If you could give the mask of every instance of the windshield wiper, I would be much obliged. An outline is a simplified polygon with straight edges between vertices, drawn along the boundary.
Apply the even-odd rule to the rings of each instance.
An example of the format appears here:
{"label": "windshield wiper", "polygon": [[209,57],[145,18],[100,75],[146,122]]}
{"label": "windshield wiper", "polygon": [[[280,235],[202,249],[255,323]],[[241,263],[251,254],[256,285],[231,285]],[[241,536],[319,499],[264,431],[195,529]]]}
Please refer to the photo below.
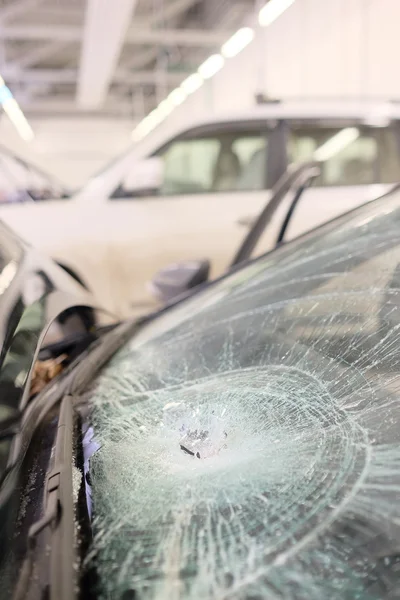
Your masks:
{"label": "windshield wiper", "polygon": [[42,348],[41,349],[38,356],[39,360],[46,360],[60,356],[62,354],[67,354],[69,358],[74,358],[89,347],[94,342],[105,334],[119,326],[122,323],[113,323],[113,324],[96,328],[92,330],[83,333],[73,334],[65,337],[61,340],[47,345]]}
{"label": "windshield wiper", "polygon": [[156,312],[142,318],[128,321],[115,328],[102,339],[101,343],[97,342],[75,368],[73,377],[68,388],[67,393],[74,395],[78,395],[92,381],[95,376],[111,358],[131,337],[143,324],[148,322],[157,316],[160,312]]}
{"label": "windshield wiper", "polygon": [[[54,600],[70,600],[76,596],[77,563],[76,548],[74,541],[76,529],[74,519],[72,471],[73,465],[73,431],[74,427],[73,400],[70,396],[65,396],[61,405],[51,469],[46,479],[45,504],[43,517],[30,527],[28,535],[28,546],[27,555],[23,564],[13,600],[23,600],[26,595],[32,574],[38,537],[46,531],[50,536],[49,599]],[[38,560],[47,559],[45,552]]]}
{"label": "windshield wiper", "polygon": [[40,395],[43,399],[42,414],[51,409],[62,396],[53,463],[50,471],[46,479],[45,510],[43,517],[30,528],[28,536],[28,552],[21,570],[15,595],[13,600],[23,600],[30,582],[34,561],[34,552],[37,545],[38,536],[50,532],[50,563],[49,584],[50,600],[69,600],[76,597],[76,565],[79,558],[76,554],[76,546],[74,542],[74,515],[72,477],[73,455],[74,407],[76,397],[73,390],[83,390],[110,358],[148,318],[123,323],[95,342],[79,360],[71,366],[71,376],[66,378],[65,384],[53,394]]}

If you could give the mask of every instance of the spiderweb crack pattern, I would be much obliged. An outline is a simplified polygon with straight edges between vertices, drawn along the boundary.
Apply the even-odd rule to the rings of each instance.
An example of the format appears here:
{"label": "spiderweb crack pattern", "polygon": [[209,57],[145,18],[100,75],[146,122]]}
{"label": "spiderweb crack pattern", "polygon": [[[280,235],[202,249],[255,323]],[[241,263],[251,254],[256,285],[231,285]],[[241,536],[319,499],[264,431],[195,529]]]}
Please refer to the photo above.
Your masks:
{"label": "spiderweb crack pattern", "polygon": [[[185,306],[132,340],[110,364],[93,391],[92,425],[100,448],[91,460],[95,540],[87,560],[98,564],[104,597],[122,598],[125,591],[134,588],[139,598],[163,599],[326,598],[382,598],[394,593],[400,542],[400,439],[398,412],[400,325],[396,272],[400,259],[400,225],[393,216],[386,224],[365,225],[363,219],[351,229],[304,245],[294,257],[284,249],[277,265],[255,264],[245,282],[241,273],[232,276],[214,289],[191,301],[191,319]],[[182,439],[200,449],[201,458],[181,450]]]}

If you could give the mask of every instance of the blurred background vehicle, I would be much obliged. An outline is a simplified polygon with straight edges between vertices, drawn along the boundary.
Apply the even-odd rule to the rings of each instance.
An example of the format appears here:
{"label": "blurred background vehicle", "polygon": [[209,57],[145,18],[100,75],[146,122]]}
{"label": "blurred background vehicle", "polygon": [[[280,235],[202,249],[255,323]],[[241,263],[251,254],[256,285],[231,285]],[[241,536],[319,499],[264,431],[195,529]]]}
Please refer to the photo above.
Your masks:
{"label": "blurred background vehicle", "polygon": [[[147,284],[155,272],[172,262],[199,258],[205,253],[210,260],[211,277],[215,277],[226,269],[235,249],[269,198],[271,189],[285,172],[289,163],[315,159],[323,162],[321,173],[315,182],[315,187],[297,209],[285,237],[289,239],[370,199],[379,192],[383,192],[400,178],[400,106],[392,105],[385,125],[373,123],[372,116],[378,112],[380,105],[373,103],[273,102],[241,114],[213,116],[165,139],[153,135],[152,146],[146,141],[138,144],[91,180],[68,201],[56,200],[41,204],[0,207],[0,217],[26,239],[47,253],[104,301],[112,311],[122,315],[148,311],[152,305]],[[273,247],[277,228],[284,215],[281,209],[264,236],[260,253]]]}
{"label": "blurred background vehicle", "polygon": [[[5,0],[0,8],[2,31],[0,54],[0,138],[13,152],[60,175],[76,191],[70,201],[40,181],[31,182],[17,169],[20,181],[5,195],[14,202],[0,204],[0,216],[30,242],[47,252],[72,275],[104,300],[109,309],[121,315],[144,313],[154,305],[148,289],[153,274],[175,261],[209,259],[211,278],[223,272],[289,164],[313,159],[325,163],[318,180],[297,208],[285,236],[291,238],[383,192],[399,180],[399,142],[400,90],[395,76],[398,33],[393,24],[400,20],[400,6],[397,0],[386,0],[383,12],[379,1],[338,0],[325,9],[319,0],[151,0],[119,0],[117,7],[92,0],[65,2],[42,0],[35,5],[24,0]],[[261,251],[274,247],[280,213],[263,237]],[[28,185],[31,196],[47,202],[20,202]],[[97,165],[103,166],[96,176],[87,178]]]}

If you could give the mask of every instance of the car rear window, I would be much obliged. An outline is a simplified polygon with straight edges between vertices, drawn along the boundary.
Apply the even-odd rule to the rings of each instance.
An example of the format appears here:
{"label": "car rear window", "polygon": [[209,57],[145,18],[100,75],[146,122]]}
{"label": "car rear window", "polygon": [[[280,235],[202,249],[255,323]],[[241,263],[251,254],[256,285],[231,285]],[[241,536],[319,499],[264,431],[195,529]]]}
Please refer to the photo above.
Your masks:
{"label": "car rear window", "polygon": [[400,195],[398,191],[391,198],[358,209],[351,220],[342,219],[340,227],[331,225],[258,260],[169,312],[142,330],[113,360],[92,391],[91,440],[97,449],[90,459],[94,541],[87,560],[98,569],[103,598],[221,598],[371,599],[392,598],[398,589],[400,557],[400,438],[399,413],[400,359]]}

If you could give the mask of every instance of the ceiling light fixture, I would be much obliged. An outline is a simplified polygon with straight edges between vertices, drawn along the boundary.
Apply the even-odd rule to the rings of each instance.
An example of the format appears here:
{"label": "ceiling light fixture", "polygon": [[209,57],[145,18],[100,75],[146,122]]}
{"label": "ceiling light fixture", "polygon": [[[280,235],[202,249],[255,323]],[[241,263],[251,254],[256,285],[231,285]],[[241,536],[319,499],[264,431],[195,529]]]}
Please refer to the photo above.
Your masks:
{"label": "ceiling light fixture", "polygon": [[260,10],[259,15],[259,24],[264,27],[268,26],[274,21],[286,10],[293,4],[295,0],[269,0],[269,2]]}
{"label": "ceiling light fixture", "polygon": [[175,106],[169,98],[168,97],[162,101],[158,106],[156,110],[164,119],[167,116],[174,110]]}
{"label": "ceiling light fixture", "polygon": [[34,137],[33,131],[21,109],[11,92],[9,88],[5,84],[0,75],[0,105],[3,107],[4,111],[17,130],[20,136],[26,141],[31,141]]}
{"label": "ceiling light fixture", "polygon": [[162,108],[160,111],[160,107],[156,107],[147,117],[147,122],[151,128],[153,128],[160,123],[163,119],[163,115]]}
{"label": "ceiling light fixture", "polygon": [[255,34],[253,29],[249,27],[243,27],[236,32],[221,48],[221,54],[215,54],[211,56],[198,68],[198,72],[189,76],[181,83],[180,87],[172,91],[165,100],[136,126],[132,133],[132,137],[134,141],[140,141],[170,114],[175,108],[183,103],[187,98],[191,94],[198,90],[203,84],[205,80],[214,76],[224,65],[225,61],[224,57],[230,58],[235,56],[253,40]]}
{"label": "ceiling light fixture", "polygon": [[184,80],[181,84],[181,89],[188,95],[193,93],[198,89],[199,89],[204,82],[203,77],[198,73],[194,73]]}
{"label": "ceiling light fixture", "polygon": [[170,93],[168,97],[164,100],[136,126],[132,133],[132,139],[135,141],[139,141],[145,137],[171,113],[175,107],[183,103],[187,96],[193,93],[200,88],[204,81],[203,77],[198,73],[194,73],[182,82],[181,86]]}
{"label": "ceiling light fixture", "polygon": [[183,89],[179,88],[178,88],[174,90],[169,94],[168,98],[175,106],[179,106],[180,105],[184,102],[187,97],[187,95]]}
{"label": "ceiling light fixture", "polygon": [[223,67],[224,63],[224,58],[219,54],[214,54],[207,59],[198,69],[198,72],[203,79],[208,79],[212,77]]}
{"label": "ceiling light fixture", "polygon": [[235,56],[240,52],[248,45],[249,45],[254,38],[254,30],[249,27],[243,27],[234,34],[223,45],[221,49],[222,55],[227,58],[231,58]]}
{"label": "ceiling light fixture", "polygon": [[31,141],[34,137],[33,131],[26,118],[15,99],[12,96],[6,100],[2,104],[3,108],[9,118],[16,128],[20,136],[26,141]]}
{"label": "ceiling light fixture", "polygon": [[132,137],[134,141],[139,141],[145,137],[149,133],[158,125],[174,110],[175,106],[172,101],[169,97],[164,100],[152,111],[138,124],[132,133]]}
{"label": "ceiling light fixture", "polygon": [[355,127],[349,127],[339,131],[331,137],[318,148],[314,151],[314,159],[322,162],[328,160],[343,150],[359,137],[360,133],[359,129]]}
{"label": "ceiling light fixture", "polygon": [[156,127],[159,122],[157,113],[155,109],[147,115],[135,128],[132,133],[132,139],[135,141],[139,141],[142,139]]}

